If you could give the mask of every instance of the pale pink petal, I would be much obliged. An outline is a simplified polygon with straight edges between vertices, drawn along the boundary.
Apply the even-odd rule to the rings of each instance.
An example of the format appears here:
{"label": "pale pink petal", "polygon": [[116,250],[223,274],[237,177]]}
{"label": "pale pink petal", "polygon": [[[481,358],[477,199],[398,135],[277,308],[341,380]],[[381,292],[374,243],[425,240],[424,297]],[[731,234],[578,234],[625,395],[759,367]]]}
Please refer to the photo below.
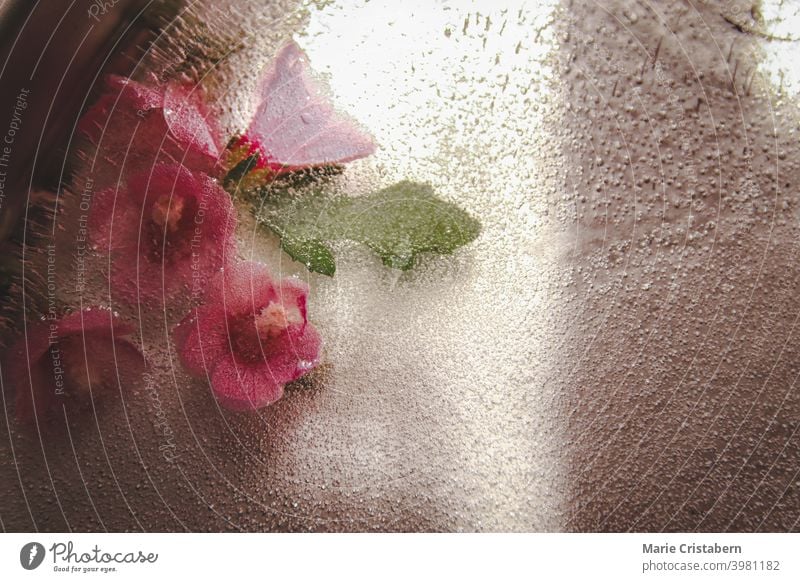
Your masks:
{"label": "pale pink petal", "polygon": [[346,114],[336,111],[329,98],[327,92],[313,76],[307,66],[307,57],[296,43],[290,41],[280,51],[263,75],[259,91],[260,102],[246,134],[249,139],[259,143],[268,161],[292,168],[299,168],[322,165],[343,163],[370,155],[375,151],[375,144],[371,137],[360,129],[356,121]]}

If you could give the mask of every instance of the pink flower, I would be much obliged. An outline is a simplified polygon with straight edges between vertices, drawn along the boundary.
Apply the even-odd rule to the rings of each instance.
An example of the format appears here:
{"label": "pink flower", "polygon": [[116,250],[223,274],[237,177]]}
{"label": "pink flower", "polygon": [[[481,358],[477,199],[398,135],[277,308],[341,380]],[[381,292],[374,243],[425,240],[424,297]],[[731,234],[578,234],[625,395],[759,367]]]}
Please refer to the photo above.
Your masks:
{"label": "pink flower", "polygon": [[265,265],[253,262],[237,262],[225,268],[211,284],[205,305],[198,308],[184,320],[175,332],[181,361],[193,376],[209,378],[213,392],[223,406],[232,410],[254,410],[273,403],[282,397],[284,384],[297,379],[317,365],[322,341],[316,330],[307,320],[306,307],[307,285],[291,277],[275,283]]}
{"label": "pink flower", "polygon": [[263,73],[259,88],[260,102],[244,138],[236,145],[259,149],[264,158],[263,163],[273,169],[293,170],[322,165],[340,164],[370,155],[375,151],[375,144],[371,136],[363,132],[352,118],[335,110],[328,97],[327,92],[313,76],[307,65],[307,57],[295,42],[290,42],[281,49],[276,57]]}
{"label": "pink flower", "polygon": [[60,319],[50,319],[38,322],[28,327],[26,335],[11,350],[6,369],[6,381],[16,390],[16,417],[21,422],[31,422],[36,416],[39,420],[62,417],[61,405],[76,406],[87,402],[99,393],[128,382],[131,374],[139,374],[143,369],[143,359],[137,348],[125,338],[133,329],[106,309],[92,307],[68,315]]}
{"label": "pink flower", "polygon": [[98,193],[93,200],[89,223],[91,241],[102,250],[111,252],[111,281],[113,288],[130,301],[170,298],[183,291],[198,298],[202,295],[207,279],[214,274],[235,251],[234,231],[236,224],[235,210],[229,196],[213,179],[202,173],[193,173],[178,165],[157,165],[132,176],[126,188],[118,193],[114,187]]}
{"label": "pink flower", "polygon": [[93,168],[94,187],[98,190],[119,183],[124,184],[129,174],[151,168],[156,163],[180,163],[193,170],[212,173],[222,149],[219,130],[207,113],[202,92],[198,87],[172,82],[163,86],[142,84],[123,77],[109,76],[106,80],[106,91],[80,120],[79,127],[98,148],[98,158]]}

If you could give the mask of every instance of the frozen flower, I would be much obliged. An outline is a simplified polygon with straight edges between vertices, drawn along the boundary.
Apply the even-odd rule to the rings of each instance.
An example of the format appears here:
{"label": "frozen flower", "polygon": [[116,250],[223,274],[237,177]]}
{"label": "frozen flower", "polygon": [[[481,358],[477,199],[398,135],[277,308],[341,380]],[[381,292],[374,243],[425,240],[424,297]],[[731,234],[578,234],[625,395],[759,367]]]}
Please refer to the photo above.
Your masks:
{"label": "frozen flower", "polygon": [[125,337],[132,332],[132,327],[122,322],[110,310],[94,307],[67,315],[60,319],[49,319],[35,323],[27,328],[26,333],[9,352],[10,356],[5,367],[5,382],[16,390],[16,417],[21,422],[61,417],[61,406],[79,406],[101,393],[128,382],[132,375],[141,373],[144,361],[138,349]]}
{"label": "frozen flower", "polygon": [[274,170],[294,170],[316,166],[340,164],[370,155],[375,151],[375,144],[371,136],[363,132],[352,118],[336,110],[328,97],[328,93],[313,76],[307,65],[307,57],[296,43],[290,42],[284,46],[263,73],[258,92],[260,102],[244,137],[236,143],[236,148],[244,148],[251,153],[255,149],[263,156],[259,168],[268,167]]}
{"label": "frozen flower", "polygon": [[176,341],[182,363],[193,376],[209,378],[213,392],[222,406],[234,410],[254,410],[273,403],[282,397],[284,384],[297,379],[317,365],[322,342],[316,330],[307,320],[306,307],[307,285],[290,277],[276,283],[264,265],[253,262],[238,262],[226,267],[212,282],[204,305],[194,310],[176,330]]}
{"label": "frozen flower", "polygon": [[220,134],[212,118],[208,116],[201,89],[196,86],[171,82],[164,85],[139,83],[124,77],[110,76],[106,79],[106,91],[81,119],[78,126],[97,148],[97,160],[90,160],[91,172],[96,190],[119,184],[124,184],[129,174],[151,168],[156,163],[179,163],[195,171],[213,172],[224,142],[220,142]]}
{"label": "frozen flower", "polygon": [[182,290],[187,294],[202,295],[207,279],[215,273],[234,252],[235,210],[228,194],[207,174],[191,172],[179,165],[158,165],[132,176],[126,187],[120,191],[109,188],[97,194],[93,200],[89,226],[91,241],[103,252],[110,252],[111,282],[114,289],[130,301],[170,298]]}

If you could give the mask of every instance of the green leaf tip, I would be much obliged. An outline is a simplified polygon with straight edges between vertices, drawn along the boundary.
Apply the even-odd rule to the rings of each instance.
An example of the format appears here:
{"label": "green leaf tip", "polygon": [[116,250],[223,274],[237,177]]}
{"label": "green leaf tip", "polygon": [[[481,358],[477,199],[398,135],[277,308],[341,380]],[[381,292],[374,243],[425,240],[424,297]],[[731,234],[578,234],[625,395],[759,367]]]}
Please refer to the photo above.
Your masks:
{"label": "green leaf tip", "polygon": [[321,241],[314,239],[306,239],[300,240],[289,237],[284,237],[281,241],[281,248],[295,260],[302,263],[311,271],[333,277],[336,267],[334,258],[331,250]]}

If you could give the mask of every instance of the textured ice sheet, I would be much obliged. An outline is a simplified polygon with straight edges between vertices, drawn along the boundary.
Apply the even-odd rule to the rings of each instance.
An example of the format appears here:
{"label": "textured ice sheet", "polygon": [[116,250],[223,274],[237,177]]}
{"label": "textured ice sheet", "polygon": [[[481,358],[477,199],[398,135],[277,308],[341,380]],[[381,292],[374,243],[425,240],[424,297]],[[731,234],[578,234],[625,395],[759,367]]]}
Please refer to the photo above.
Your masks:
{"label": "textured ice sheet", "polygon": [[[277,273],[307,276],[312,288],[310,314],[326,341],[324,365],[275,406],[251,416],[221,412],[203,382],[189,380],[166,347],[166,329],[182,313],[141,314],[145,348],[156,368],[143,382],[104,402],[95,419],[76,419],[70,436],[46,439],[18,433],[0,449],[4,471],[1,513],[6,528],[75,529],[419,530],[708,529],[793,529],[798,520],[797,355],[792,337],[796,314],[796,111],[760,77],[755,41],[725,20],[730,2],[701,4],[697,13],[681,3],[522,3],[396,3],[376,1],[279,6],[269,3],[233,3],[252,19],[251,44],[215,73],[214,84],[232,89],[219,100],[231,127],[244,126],[258,70],[284,38],[294,35],[315,68],[327,76],[337,104],[370,129],[381,147],[373,158],[352,164],[337,185],[357,195],[405,177],[428,182],[482,219],[483,236],[453,257],[427,259],[406,275],[386,269],[368,251],[350,244],[337,248],[337,277],[308,276],[244,215],[239,234],[242,256],[268,261]],[[103,300],[103,272],[93,273],[85,300]]]}
{"label": "textured ice sheet", "polygon": [[569,529],[736,530],[798,529],[798,494],[800,397],[797,391],[797,204],[798,158],[796,92],[779,91],[761,55],[781,49],[757,31],[751,2],[709,3],[698,12],[679,3],[656,3],[647,6],[615,1],[594,12],[576,7],[562,23],[569,41],[562,55],[566,113],[560,134],[569,173],[566,184],[573,201],[576,253],[571,261],[579,277],[571,291],[575,304],[562,312],[574,318],[563,360],[571,364],[560,379],[571,393]]}

